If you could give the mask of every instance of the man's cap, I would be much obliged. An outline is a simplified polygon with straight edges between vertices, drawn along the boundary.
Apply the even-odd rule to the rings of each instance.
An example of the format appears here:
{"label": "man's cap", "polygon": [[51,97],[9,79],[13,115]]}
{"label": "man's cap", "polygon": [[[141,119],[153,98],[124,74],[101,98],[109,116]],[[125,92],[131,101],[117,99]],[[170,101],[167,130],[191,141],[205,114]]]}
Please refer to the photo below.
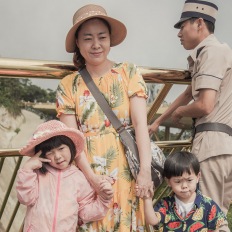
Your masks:
{"label": "man's cap", "polygon": [[187,20],[191,18],[203,18],[203,19],[213,23],[214,24],[216,20],[216,16],[218,9],[218,8],[214,3],[206,1],[190,0],[186,0],[183,8],[180,20],[174,25],[174,29],[175,28],[179,29],[182,23]]}

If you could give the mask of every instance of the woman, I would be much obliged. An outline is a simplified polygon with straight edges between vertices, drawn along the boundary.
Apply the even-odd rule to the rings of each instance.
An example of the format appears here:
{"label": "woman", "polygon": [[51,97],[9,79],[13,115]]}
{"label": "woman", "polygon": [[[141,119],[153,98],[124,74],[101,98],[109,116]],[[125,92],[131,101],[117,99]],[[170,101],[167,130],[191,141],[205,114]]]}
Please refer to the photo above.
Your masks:
{"label": "woman", "polygon": [[[145,231],[145,226],[142,200],[138,198],[147,195],[151,185],[151,157],[150,142],[147,127],[146,102],[146,86],[135,65],[128,63],[115,63],[107,58],[111,47],[117,45],[123,41],[126,36],[126,28],[124,24],[108,16],[105,10],[100,6],[90,4],[81,8],[74,14],[73,21],[73,26],[69,31],[66,38],[66,48],[67,52],[74,53],[74,64],[78,70],[86,68],[92,77],[95,83],[107,100],[117,116],[125,126],[133,124],[135,130],[141,164],[140,171],[136,182],[131,176],[125,155],[123,146],[120,141],[118,134],[102,111],[83,80],[83,78],[78,71],[62,79],[57,90],[57,108],[58,116],[62,122],[71,127],[78,128],[85,134],[86,140],[86,151],[76,161],[77,166],[83,171],[85,175],[97,191],[99,188],[100,177],[111,177],[114,183],[114,195],[111,207],[105,218],[101,221],[80,225],[79,231],[118,231],[122,232],[133,231]],[[135,184],[138,184],[138,190],[135,195]]]}

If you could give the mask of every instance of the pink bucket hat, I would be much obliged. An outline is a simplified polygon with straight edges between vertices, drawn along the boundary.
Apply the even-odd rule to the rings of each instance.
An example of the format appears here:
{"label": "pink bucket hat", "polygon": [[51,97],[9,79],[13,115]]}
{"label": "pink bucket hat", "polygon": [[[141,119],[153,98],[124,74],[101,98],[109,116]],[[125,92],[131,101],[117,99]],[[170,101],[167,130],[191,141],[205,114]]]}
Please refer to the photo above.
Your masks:
{"label": "pink bucket hat", "polygon": [[33,156],[35,153],[34,148],[35,150],[35,146],[55,136],[62,135],[69,137],[73,142],[76,148],[76,152],[77,152],[76,156],[80,154],[83,151],[84,147],[84,137],[82,133],[76,129],[68,127],[63,123],[57,120],[50,120],[39,125],[33,135],[28,141],[26,145],[20,150],[20,154],[28,156]]}
{"label": "pink bucket hat", "polygon": [[76,46],[76,41],[75,34],[79,26],[87,20],[93,18],[101,18],[108,22],[110,26],[111,30],[111,36],[110,34],[111,43],[111,47],[115,46],[119,44],[125,39],[127,32],[125,25],[121,22],[113,18],[108,16],[106,10],[102,7],[97,5],[91,4],[89,4],[84,6],[77,10],[73,17],[73,25],[71,29],[69,31],[66,37],[66,51],[70,53],[74,53]]}

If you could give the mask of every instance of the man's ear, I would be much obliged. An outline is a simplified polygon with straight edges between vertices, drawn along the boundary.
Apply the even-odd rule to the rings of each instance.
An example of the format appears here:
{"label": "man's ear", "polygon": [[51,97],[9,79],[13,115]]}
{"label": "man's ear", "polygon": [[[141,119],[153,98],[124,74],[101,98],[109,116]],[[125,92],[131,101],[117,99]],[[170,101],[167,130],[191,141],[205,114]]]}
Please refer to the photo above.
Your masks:
{"label": "man's ear", "polygon": [[204,22],[203,18],[198,18],[197,21],[198,28],[201,28],[204,23]]}

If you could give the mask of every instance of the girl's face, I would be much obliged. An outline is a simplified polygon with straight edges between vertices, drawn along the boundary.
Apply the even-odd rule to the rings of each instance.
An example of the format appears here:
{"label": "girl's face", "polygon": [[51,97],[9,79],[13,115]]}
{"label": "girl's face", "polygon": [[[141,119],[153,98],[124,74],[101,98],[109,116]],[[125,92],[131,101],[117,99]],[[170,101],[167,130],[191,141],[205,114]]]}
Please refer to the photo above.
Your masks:
{"label": "girl's face", "polygon": [[78,34],[78,38],[76,40],[77,47],[79,48],[81,54],[84,58],[86,63],[86,65],[97,65],[101,64],[107,60],[107,57],[110,50],[110,36],[108,28],[102,20],[96,19],[90,19],[82,24],[81,28]]}
{"label": "girl's face", "polygon": [[48,164],[57,169],[58,169],[62,170],[67,168],[70,164],[71,157],[71,153],[69,147],[67,145],[63,144],[62,145],[47,152],[46,151],[45,157],[52,161]]}
{"label": "girl's face", "polygon": [[173,191],[180,200],[186,203],[189,203],[194,201],[196,194],[197,183],[199,182],[200,174],[200,172],[197,176],[191,169],[191,174],[189,174],[186,172],[183,173],[182,176],[172,177],[170,179],[166,179],[166,180],[168,184],[172,189]]}

